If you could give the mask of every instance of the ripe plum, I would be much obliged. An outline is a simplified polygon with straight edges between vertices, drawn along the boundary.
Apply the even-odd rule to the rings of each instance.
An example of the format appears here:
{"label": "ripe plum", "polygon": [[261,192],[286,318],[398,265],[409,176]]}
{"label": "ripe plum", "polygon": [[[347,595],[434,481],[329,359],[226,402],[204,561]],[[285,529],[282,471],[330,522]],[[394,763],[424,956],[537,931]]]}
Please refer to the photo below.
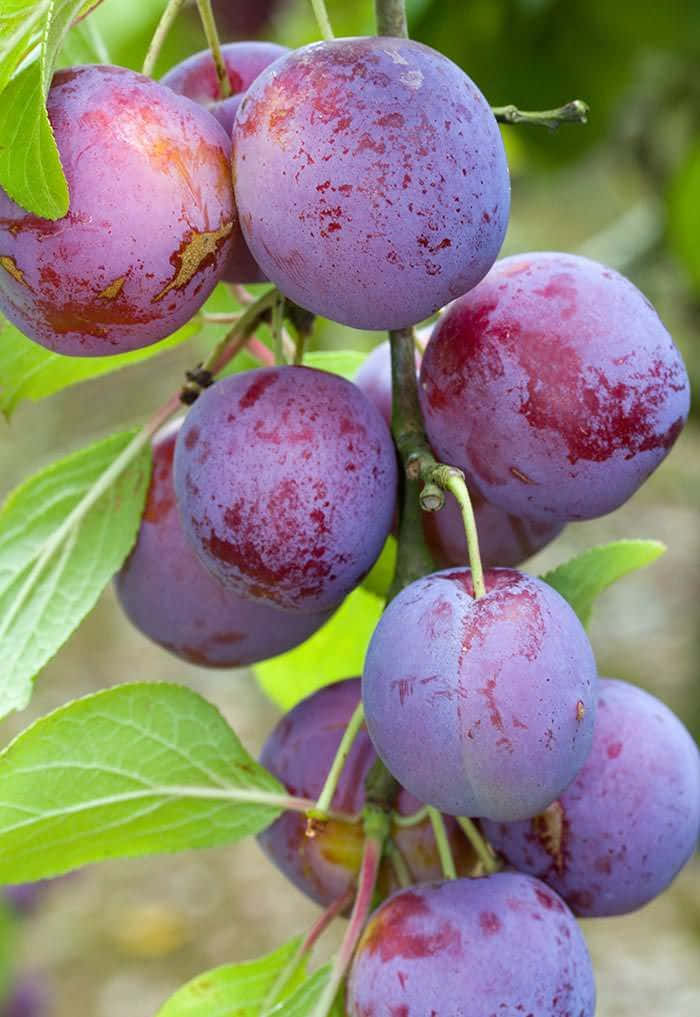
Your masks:
{"label": "ripe plum", "polygon": [[291,610],[316,612],[334,607],[357,585],[376,560],[390,530],[396,498],[397,464],[390,433],[379,413],[358,388],[339,376],[308,368],[287,366],[252,371],[228,377],[206,390],[191,409],[178,436],[175,455],[175,488],[185,531],[204,564],[234,591]]}
{"label": "ripe plum", "polygon": [[372,916],[359,942],[348,981],[347,1006],[349,1017],[453,1015],[472,1017],[501,1014],[517,1017],[594,1017],[595,987],[591,963],[584,938],[570,910],[551,889],[530,876],[504,872],[477,879],[462,879],[403,890],[388,898]]}
{"label": "ripe plum", "polygon": [[616,272],[586,258],[560,253],[530,253],[502,259],[476,288],[455,302],[440,320],[426,348],[421,367],[421,401],[429,440],[439,458],[462,469],[487,499],[510,514],[547,521],[585,519],[609,513],[628,499],[665,457],[682,429],[689,407],[689,384],[683,361],[654,309],[634,285]]}
{"label": "ripe plum", "polygon": [[438,52],[408,39],[374,37],[322,41],[295,51],[258,76],[239,107],[233,134],[234,185],[244,235],[258,264],[288,297],[310,310],[358,328],[397,328],[418,322],[477,283],[493,264],[503,239],[509,212],[509,176],[500,132],[485,98],[462,70]]}
{"label": "ripe plum", "polygon": [[302,615],[281,611],[272,606],[252,601],[227,590],[202,565],[185,537],[177,510],[172,478],[172,464],[179,421],[155,439],[153,451],[153,470],[145,509],[136,545],[115,579],[116,590],[123,609],[134,625],[148,637],[182,659],[206,667],[242,667],[287,651],[305,640],[327,620],[329,612]]}
{"label": "ripe plum", "polygon": [[223,129],[206,110],[150,79],[123,67],[82,66],[56,72],[46,104],[70,190],[70,211],[55,223],[26,212],[0,190],[0,310],[27,336],[57,353],[87,356],[121,353],[149,345],[171,334],[199,309],[221,276],[238,223],[230,179],[229,142]]}
{"label": "ripe plum", "polygon": [[[360,698],[360,679],[350,679],[323,688],[305,699],[284,716],[270,735],[263,749],[261,762],[283,782],[293,794],[314,799],[319,795],[345,729]],[[321,826],[314,837],[306,837],[306,818],[297,812],[285,812],[257,838],[266,854],[294,885],[321,905],[327,906],[351,887],[359,872],[363,843],[362,825],[331,820]],[[391,836],[403,856],[412,880],[417,883],[439,878],[442,871],[430,823],[427,819],[413,826],[392,828]],[[333,809],[355,814],[362,809],[364,802],[364,779],[377,757],[364,727],[357,735],[342,773],[332,803]],[[459,874],[466,874],[475,868],[476,859],[466,839],[453,819],[445,818],[451,848]],[[398,887],[391,863],[385,859],[380,870],[378,889],[384,897]],[[402,816],[416,812],[422,804],[402,789],[396,801],[396,809]]]}
{"label": "ripe plum", "polygon": [[659,700],[638,687],[622,681],[600,679],[592,753],[570,786],[544,813],[526,822],[503,824],[482,821],[482,827],[493,844],[516,868],[537,875],[558,891],[577,915],[592,917],[622,914],[639,908],[661,893],[672,881],[695,849],[700,831],[700,757],[694,741],[679,719]]}
{"label": "ripe plum", "polygon": [[552,802],[578,773],[591,747],[596,697],[596,668],[590,644],[577,617],[565,600],[546,583],[510,569],[492,569],[485,573],[487,595],[474,600],[469,569],[441,571],[413,582],[389,603],[373,634],[366,658],[362,684],[367,727],[378,753],[396,779],[416,797],[451,814],[505,819],[530,818]]}

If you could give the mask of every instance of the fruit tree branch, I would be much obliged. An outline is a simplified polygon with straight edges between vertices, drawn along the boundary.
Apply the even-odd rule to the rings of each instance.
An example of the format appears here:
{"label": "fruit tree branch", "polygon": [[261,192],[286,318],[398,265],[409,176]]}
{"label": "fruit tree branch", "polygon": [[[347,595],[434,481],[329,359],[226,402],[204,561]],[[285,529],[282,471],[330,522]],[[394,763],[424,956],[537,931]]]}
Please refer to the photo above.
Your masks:
{"label": "fruit tree branch", "polygon": [[562,123],[568,122],[586,124],[590,107],[581,100],[577,99],[569,102],[562,106],[554,109],[542,111],[523,111],[512,105],[491,108],[496,120],[501,123],[512,124],[522,123],[542,126],[554,130]]}

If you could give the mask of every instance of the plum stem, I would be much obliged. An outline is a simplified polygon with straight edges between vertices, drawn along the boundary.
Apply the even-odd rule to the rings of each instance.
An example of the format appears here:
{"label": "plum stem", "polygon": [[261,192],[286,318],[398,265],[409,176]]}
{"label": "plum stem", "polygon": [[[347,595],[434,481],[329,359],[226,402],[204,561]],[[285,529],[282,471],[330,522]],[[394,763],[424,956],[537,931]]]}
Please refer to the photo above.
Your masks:
{"label": "plum stem", "polygon": [[412,878],[404,857],[399,847],[393,839],[389,838],[385,845],[385,853],[394,871],[398,883],[401,888],[406,888],[412,885],[414,881]]}
{"label": "plum stem", "polygon": [[485,872],[489,874],[499,871],[502,867],[501,862],[488,841],[481,833],[474,822],[469,817],[455,817],[478,857]]}
{"label": "plum stem", "polygon": [[155,65],[166,38],[178,14],[185,4],[185,0],[169,0],[157,26],[148,48],[142,68],[142,74],[152,76]]}
{"label": "plum stem", "polygon": [[475,599],[485,596],[487,591],[485,585],[476,524],[473,508],[466,483],[462,471],[451,470],[445,479],[444,487],[454,496],[459,506],[465,530],[470,568]]}
{"label": "plum stem", "polygon": [[313,808],[308,813],[310,819],[325,819],[338,783],[340,776],[357,735],[364,721],[364,710],[362,701],[360,700],[349,721],[341,740],[319,797]]}
{"label": "plum stem", "polygon": [[375,0],[375,6],[377,34],[385,36],[407,38],[408,34],[405,0]]}
{"label": "plum stem", "polygon": [[273,304],[272,307],[270,326],[272,333],[275,355],[275,360],[277,365],[283,365],[286,363],[285,348],[283,333],[284,303],[284,298],[278,293],[278,297]]}
{"label": "plum stem", "polygon": [[325,0],[310,0],[316,20],[323,39],[326,40],[332,40],[334,35],[326,7]]}
{"label": "plum stem", "polygon": [[392,598],[413,581],[433,571],[435,566],[424,539],[419,498],[421,483],[420,471],[411,468],[417,454],[426,465],[437,465],[427,444],[420,411],[415,364],[415,344],[413,328],[389,331],[391,354],[392,382],[392,431],[404,469],[402,496],[400,502],[399,538],[396,570],[388,599]]}
{"label": "plum stem", "polygon": [[429,818],[429,806],[423,806],[422,808],[411,814],[404,816],[394,812],[392,816],[392,824],[398,827],[405,828],[417,825]]}
{"label": "plum stem", "polygon": [[251,355],[260,363],[264,366],[275,366],[275,360],[274,353],[259,339],[253,337],[248,340],[247,347]]}
{"label": "plum stem", "polygon": [[329,980],[310,1017],[327,1017],[349,965],[370,911],[385,840],[388,830],[388,816],[384,814],[385,827],[377,827],[378,813],[382,810],[374,810],[371,815],[364,844],[362,860],[359,874],[357,892],[348,925],[339,949],[333,961]]}
{"label": "plum stem", "polygon": [[576,99],[560,107],[542,111],[524,111],[513,105],[508,105],[501,107],[492,107],[493,115],[498,122],[509,124],[528,124],[542,126],[554,131],[562,123],[568,122],[586,124],[588,119],[589,107],[584,101]]}
{"label": "plum stem", "polygon": [[232,92],[230,80],[221,48],[217,27],[210,0],[197,0],[197,7],[208,45],[210,49],[215,66],[218,84],[219,99],[225,99],[231,96]]}
{"label": "plum stem", "polygon": [[315,922],[300,944],[294,955],[280,973],[262,1004],[260,1017],[268,1017],[279,1001],[282,992],[296,974],[307,956],[317,941],[330,925],[334,919],[344,911],[353,902],[354,888],[349,888],[329,905]]}
{"label": "plum stem", "polygon": [[[238,316],[232,327],[210,354],[199,369],[198,374],[203,378],[208,375],[212,378],[224,368],[241,350],[249,341],[256,328],[269,316],[271,310],[280,300],[280,291],[273,287],[264,293]],[[190,378],[181,391],[180,400],[189,405],[198,397],[203,386],[199,380]]]}
{"label": "plum stem", "polygon": [[442,815],[437,809],[432,806],[428,806],[428,811],[439,856],[443,873],[446,878],[452,880],[457,878],[457,873]]}

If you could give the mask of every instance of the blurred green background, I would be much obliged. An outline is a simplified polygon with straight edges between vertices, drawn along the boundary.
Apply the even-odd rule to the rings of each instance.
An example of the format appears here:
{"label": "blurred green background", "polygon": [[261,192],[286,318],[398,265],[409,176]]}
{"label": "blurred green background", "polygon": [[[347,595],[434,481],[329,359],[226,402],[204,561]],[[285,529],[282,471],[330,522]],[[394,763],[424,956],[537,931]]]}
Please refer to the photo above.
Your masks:
{"label": "blurred green background", "polygon": [[[494,105],[513,103],[525,109],[549,108],[580,97],[592,105],[588,126],[566,125],[554,133],[530,126],[503,128],[513,181],[512,219],[503,253],[553,249],[582,252],[626,273],[651,298],[683,353],[697,394],[700,364],[700,1],[672,0],[665,5],[616,0],[408,0],[410,35],[443,51],[467,71]],[[24,930],[21,967],[40,972],[50,986],[54,1017],[82,1012],[99,1017],[149,1017],[181,982],[207,967],[260,954],[311,923],[316,912],[249,844],[163,859],[107,863],[55,887]],[[698,601],[700,597],[700,434],[697,408],[669,460],[630,503],[609,517],[571,527],[530,566],[540,571],[595,543],[619,537],[656,537],[670,546],[661,562],[607,592],[597,608],[591,632],[602,673],[633,680],[663,698],[698,736],[700,729]],[[599,978],[599,1017],[685,1017],[700,1012],[700,867],[688,867],[671,891],[637,915],[584,924]],[[34,717],[81,693],[128,680],[167,678],[189,683],[221,707],[247,745],[256,752],[278,715],[247,673],[209,673],[174,661],[129,628],[108,590],[96,609],[42,675],[30,710],[5,722],[4,740]],[[37,467],[147,414],[167,396],[196,357],[187,343],[148,363],[19,408],[9,424],[0,423],[0,464],[3,493]],[[107,60],[139,68],[164,2],[160,0],[108,0],[70,36],[64,62]],[[223,38],[267,38],[294,47],[319,38],[308,0],[220,0],[215,5]],[[185,9],[162,52],[157,73],[205,45],[195,10]],[[336,35],[367,34],[373,31],[373,4],[367,0],[327,0]],[[368,347],[380,337],[321,323],[313,340],[318,347]]]}

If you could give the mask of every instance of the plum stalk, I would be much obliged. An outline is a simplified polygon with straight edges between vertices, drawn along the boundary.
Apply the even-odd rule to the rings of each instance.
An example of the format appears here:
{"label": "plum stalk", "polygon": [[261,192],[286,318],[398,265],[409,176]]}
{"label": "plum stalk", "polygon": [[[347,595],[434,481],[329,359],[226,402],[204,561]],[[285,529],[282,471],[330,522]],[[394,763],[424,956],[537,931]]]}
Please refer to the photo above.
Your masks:
{"label": "plum stalk", "polygon": [[148,48],[142,69],[143,75],[152,76],[154,68],[164,42],[178,14],[185,4],[185,0],[169,0],[157,26]]}

